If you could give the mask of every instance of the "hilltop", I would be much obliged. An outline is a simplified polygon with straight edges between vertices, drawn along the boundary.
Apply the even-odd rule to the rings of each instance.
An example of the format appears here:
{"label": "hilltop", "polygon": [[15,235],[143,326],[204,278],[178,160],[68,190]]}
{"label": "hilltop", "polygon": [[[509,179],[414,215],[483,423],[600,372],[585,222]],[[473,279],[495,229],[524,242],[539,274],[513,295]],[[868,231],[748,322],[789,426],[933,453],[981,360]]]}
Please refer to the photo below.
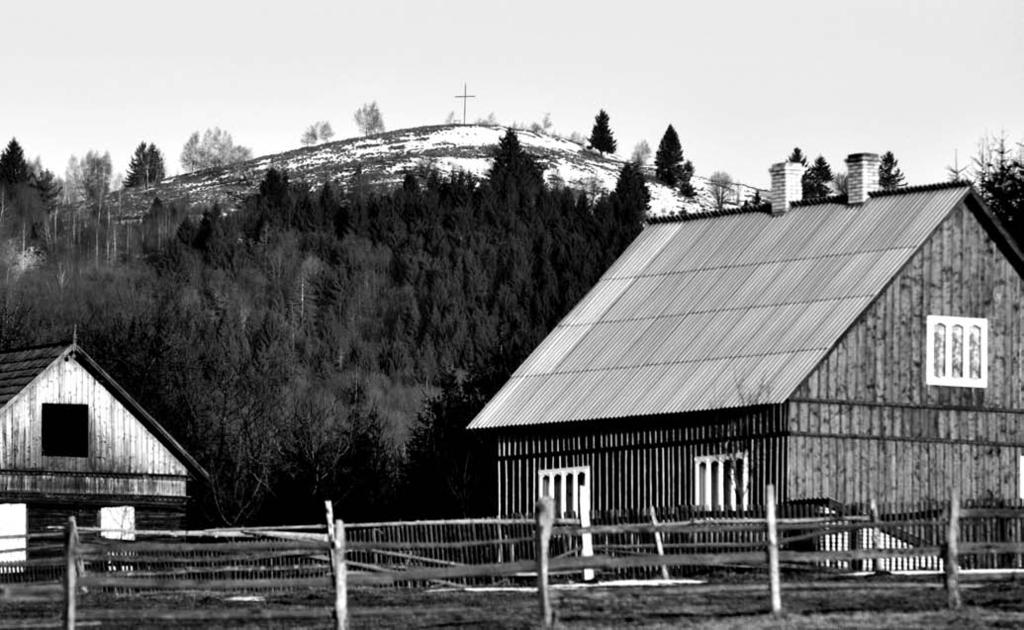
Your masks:
{"label": "hilltop", "polygon": [[[482,177],[490,167],[489,152],[505,131],[505,127],[478,125],[436,125],[393,131],[366,137],[347,139],[260,157],[224,167],[209,169],[167,178],[148,190],[132,189],[112,193],[112,202],[120,205],[122,215],[132,216],[144,213],[157,195],[165,203],[181,202],[196,205],[220,204],[229,208],[254,192],[268,169],[286,170],[293,181],[304,181],[315,187],[328,183],[350,187],[355,185],[386,186],[400,183],[405,173],[424,167],[433,167],[442,171],[463,170]],[[526,130],[517,130],[521,144],[541,163],[549,183],[579,188],[593,194],[611,191],[625,161],[622,157],[602,155],[567,139]],[[698,195],[687,199],[659,183],[649,181],[652,217],[706,211],[714,207],[706,178],[695,175],[692,181]],[[758,189],[738,183],[734,187],[732,205],[737,205],[753,196]],[[649,168],[649,179],[653,181],[653,168]]]}

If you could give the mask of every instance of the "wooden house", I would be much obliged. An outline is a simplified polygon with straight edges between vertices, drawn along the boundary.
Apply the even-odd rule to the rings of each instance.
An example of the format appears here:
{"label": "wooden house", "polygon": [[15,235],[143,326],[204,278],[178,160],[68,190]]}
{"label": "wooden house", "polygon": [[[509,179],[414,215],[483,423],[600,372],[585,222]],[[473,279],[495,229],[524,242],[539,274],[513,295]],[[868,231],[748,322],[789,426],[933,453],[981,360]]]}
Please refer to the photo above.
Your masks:
{"label": "wooden house", "polygon": [[687,505],[729,510],[762,504],[766,484],[775,484],[781,501],[824,499],[842,503],[905,502],[947,498],[953,485],[967,498],[1016,499],[1024,495],[1024,325],[1024,260],[1020,250],[969,184],[952,183],[879,191],[876,155],[858,154],[848,157],[849,195],[800,200],[800,164],[773,165],[771,208],[692,216],[649,224],[578,305],[557,326],[470,424],[470,430],[492,431],[497,443],[499,514],[529,513],[540,493],[555,497],[559,512]]}
{"label": "wooden house", "polygon": [[[144,410],[75,343],[23,349],[0,353],[0,535],[17,535],[66,522],[68,515],[75,515],[80,525],[119,529],[180,527],[187,502],[189,480],[207,480],[207,472]],[[14,539],[0,540],[6,548],[25,547]]]}

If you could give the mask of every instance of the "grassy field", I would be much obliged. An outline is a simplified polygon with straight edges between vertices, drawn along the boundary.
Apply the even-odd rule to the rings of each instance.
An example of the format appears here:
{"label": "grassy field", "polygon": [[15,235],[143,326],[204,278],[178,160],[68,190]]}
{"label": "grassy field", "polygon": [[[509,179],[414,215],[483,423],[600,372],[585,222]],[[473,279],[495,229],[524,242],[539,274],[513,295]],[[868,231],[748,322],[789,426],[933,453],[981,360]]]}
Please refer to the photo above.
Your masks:
{"label": "grassy field", "polygon": [[[944,610],[945,593],[933,583],[881,580],[833,581],[785,585],[783,592],[784,615],[775,618],[768,614],[767,589],[758,584],[595,587],[554,590],[552,595],[559,628],[709,628],[713,630],[732,628],[827,628],[831,630],[893,628],[901,630],[943,628],[1024,628],[1024,581],[966,584],[963,593],[965,608],[957,613]],[[143,598],[90,595],[82,600],[81,627],[210,628],[330,628],[330,601],[325,593],[272,598],[265,604],[230,602],[207,596]],[[470,591],[437,589],[433,590],[356,590],[350,593],[351,627],[355,629],[458,628],[520,629],[537,627],[537,596],[527,591]],[[55,627],[59,610],[54,604],[0,605],[0,627]],[[256,618],[265,607],[300,612],[314,609],[324,615],[319,619],[263,620]],[[212,619],[210,613],[230,608],[251,616],[248,620],[231,622]],[[174,621],[161,619],[160,611],[186,612],[190,619]]]}

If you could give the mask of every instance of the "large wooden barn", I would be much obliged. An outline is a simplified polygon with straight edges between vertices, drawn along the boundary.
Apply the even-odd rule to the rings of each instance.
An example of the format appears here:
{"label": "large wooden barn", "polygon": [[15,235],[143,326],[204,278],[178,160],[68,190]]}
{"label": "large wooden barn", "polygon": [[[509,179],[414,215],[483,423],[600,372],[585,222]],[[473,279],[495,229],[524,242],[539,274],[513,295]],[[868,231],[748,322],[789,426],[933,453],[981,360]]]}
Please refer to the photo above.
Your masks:
{"label": "large wooden barn", "polygon": [[[0,535],[16,535],[65,522],[68,515],[75,515],[80,525],[122,529],[181,526],[188,497],[188,481],[208,478],[202,467],[144,410],[75,343],[24,349],[0,353]],[[5,546],[10,550],[13,538]]]}
{"label": "large wooden barn", "polygon": [[560,511],[634,509],[688,505],[730,510],[763,503],[766,484],[775,484],[782,501],[825,499],[843,503],[943,499],[955,485],[966,498],[1018,498],[1024,494],[1024,322],[1022,316],[1024,260],[1017,246],[970,185],[955,183],[877,191],[877,155],[850,155],[848,196],[800,200],[800,164],[772,166],[772,210],[729,212],[650,224],[469,425],[471,430],[492,431],[497,442],[499,514],[529,513],[539,494],[554,495]]}

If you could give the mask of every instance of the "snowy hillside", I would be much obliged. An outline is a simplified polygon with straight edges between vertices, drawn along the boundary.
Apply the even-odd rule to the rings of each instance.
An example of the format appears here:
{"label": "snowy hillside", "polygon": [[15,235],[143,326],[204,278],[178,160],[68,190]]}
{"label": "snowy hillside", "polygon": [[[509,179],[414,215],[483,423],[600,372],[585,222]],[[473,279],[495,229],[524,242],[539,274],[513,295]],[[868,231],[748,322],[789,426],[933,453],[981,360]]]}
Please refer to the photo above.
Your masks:
{"label": "snowy hillside", "polygon": [[[113,201],[121,206],[123,215],[138,215],[146,211],[157,195],[165,203],[178,201],[198,205],[217,203],[229,208],[257,188],[265,172],[271,167],[286,170],[292,179],[305,181],[315,186],[329,182],[347,187],[359,182],[365,185],[391,185],[400,183],[405,173],[427,165],[446,171],[460,169],[482,177],[490,167],[489,153],[505,132],[505,127],[474,125],[443,125],[400,130],[363,138],[348,139],[261,157],[226,167],[206,170],[168,178],[148,190],[131,189],[124,191]],[[624,159],[614,156],[603,156],[569,140],[525,130],[517,130],[521,144],[541,163],[549,182],[585,190],[592,194],[613,190]],[[651,216],[707,211],[714,207],[705,178],[694,176],[692,183],[698,194],[693,198],[684,198],[665,186],[651,181]],[[756,189],[738,183],[731,192],[731,205],[737,205],[754,195]]]}

